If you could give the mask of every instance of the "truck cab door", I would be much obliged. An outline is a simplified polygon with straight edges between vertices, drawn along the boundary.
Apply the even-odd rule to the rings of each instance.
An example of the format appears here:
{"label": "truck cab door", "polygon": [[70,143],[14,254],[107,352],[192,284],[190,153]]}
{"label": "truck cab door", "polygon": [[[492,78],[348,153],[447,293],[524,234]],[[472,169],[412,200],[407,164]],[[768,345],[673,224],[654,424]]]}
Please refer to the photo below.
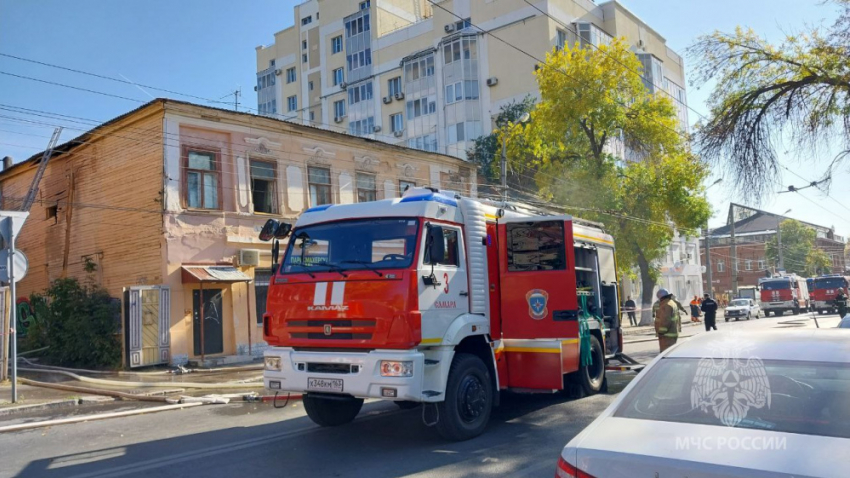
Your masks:
{"label": "truck cab door", "polygon": [[577,300],[572,221],[566,216],[501,219],[498,225],[502,331],[502,336],[507,339],[578,338],[578,304]]}
{"label": "truck cab door", "polygon": [[[461,227],[447,224],[439,224],[443,231],[445,254],[443,261],[431,261],[425,239],[421,242],[420,259],[417,276],[419,297],[419,309],[422,314],[422,345],[439,344],[453,320],[459,316],[469,312],[469,289],[464,240]],[[433,279],[425,279],[433,274]]]}

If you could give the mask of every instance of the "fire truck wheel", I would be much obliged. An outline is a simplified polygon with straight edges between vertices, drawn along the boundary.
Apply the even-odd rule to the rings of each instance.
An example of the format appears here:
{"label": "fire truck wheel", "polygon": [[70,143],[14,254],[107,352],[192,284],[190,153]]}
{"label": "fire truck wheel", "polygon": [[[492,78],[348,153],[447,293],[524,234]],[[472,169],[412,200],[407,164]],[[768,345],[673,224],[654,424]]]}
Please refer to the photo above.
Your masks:
{"label": "fire truck wheel", "polygon": [[470,439],[482,433],[488,423],[493,404],[493,389],[492,380],[485,364],[475,355],[464,353],[458,353],[454,357],[449,374],[446,389],[446,400],[437,404],[439,418],[436,427],[439,434],[447,440],[458,441]]}
{"label": "fire truck wheel", "polygon": [[418,407],[422,404],[420,402],[408,401],[394,401],[395,405],[404,410],[413,409]]}
{"label": "fire truck wheel", "polygon": [[603,387],[605,379],[605,374],[604,353],[601,345],[596,336],[590,335],[592,362],[589,366],[581,366],[578,372],[578,379],[581,386],[586,395],[592,395],[601,391]]}
{"label": "fire truck wheel", "polygon": [[363,399],[341,397],[327,398],[307,394],[302,399],[306,412],[312,421],[317,424],[324,427],[337,426],[349,423],[353,420],[359,412],[363,403]]}

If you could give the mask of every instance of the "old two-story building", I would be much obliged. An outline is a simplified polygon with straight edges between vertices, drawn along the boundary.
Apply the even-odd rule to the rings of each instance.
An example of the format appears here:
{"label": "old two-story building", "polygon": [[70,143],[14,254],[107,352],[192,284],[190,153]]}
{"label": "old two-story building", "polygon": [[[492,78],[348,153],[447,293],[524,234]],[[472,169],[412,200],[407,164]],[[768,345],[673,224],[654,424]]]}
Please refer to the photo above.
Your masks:
{"label": "old two-story building", "polygon": [[[128,367],[199,360],[228,361],[237,356],[260,355],[263,349],[261,321],[271,269],[270,245],[257,240],[258,232],[269,217],[293,220],[306,208],[329,203],[348,203],[396,197],[408,186],[429,186],[476,196],[474,168],[460,159],[274,119],[167,99],[156,99],[55,148],[30,215],[16,244],[29,258],[29,273],[18,285],[19,300],[48,287],[51,281],[64,276],[93,281],[123,301],[122,331]],[[3,210],[17,210],[30,186],[42,153],[4,169],[0,175]]]}

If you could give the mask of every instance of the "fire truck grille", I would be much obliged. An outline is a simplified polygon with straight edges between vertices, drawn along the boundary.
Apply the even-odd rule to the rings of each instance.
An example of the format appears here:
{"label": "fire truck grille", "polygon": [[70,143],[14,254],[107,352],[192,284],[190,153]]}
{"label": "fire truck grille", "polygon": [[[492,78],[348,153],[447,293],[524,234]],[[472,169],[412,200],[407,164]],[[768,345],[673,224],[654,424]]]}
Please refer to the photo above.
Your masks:
{"label": "fire truck grille", "polygon": [[325,340],[372,340],[375,329],[376,319],[370,319],[344,320],[337,319],[313,319],[309,320],[290,320],[286,322],[290,337],[294,339]]}

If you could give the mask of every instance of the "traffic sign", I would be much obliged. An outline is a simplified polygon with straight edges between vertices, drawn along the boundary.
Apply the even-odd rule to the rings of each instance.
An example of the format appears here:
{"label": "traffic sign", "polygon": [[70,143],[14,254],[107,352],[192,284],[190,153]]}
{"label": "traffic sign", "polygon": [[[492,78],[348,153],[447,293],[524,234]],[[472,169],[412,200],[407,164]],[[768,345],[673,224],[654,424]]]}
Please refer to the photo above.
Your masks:
{"label": "traffic sign", "polygon": [[[28,269],[28,260],[25,254],[19,250],[15,250],[14,259],[14,268],[15,282],[18,282],[26,276]],[[9,250],[5,249],[0,251],[0,282],[9,282],[8,260],[9,254]]]}

